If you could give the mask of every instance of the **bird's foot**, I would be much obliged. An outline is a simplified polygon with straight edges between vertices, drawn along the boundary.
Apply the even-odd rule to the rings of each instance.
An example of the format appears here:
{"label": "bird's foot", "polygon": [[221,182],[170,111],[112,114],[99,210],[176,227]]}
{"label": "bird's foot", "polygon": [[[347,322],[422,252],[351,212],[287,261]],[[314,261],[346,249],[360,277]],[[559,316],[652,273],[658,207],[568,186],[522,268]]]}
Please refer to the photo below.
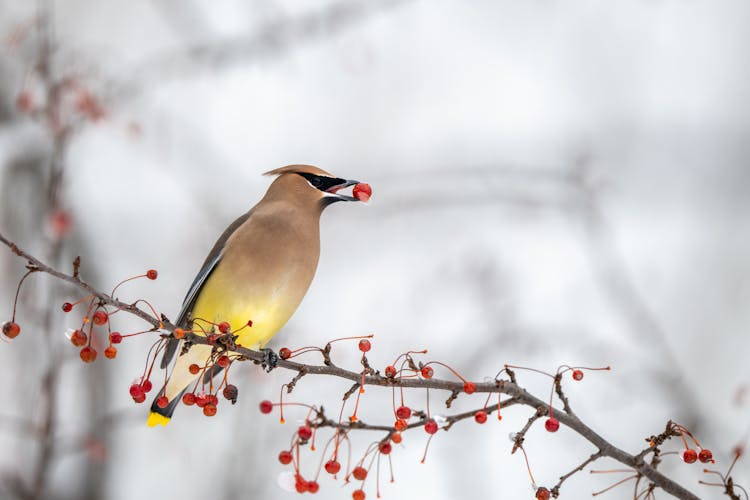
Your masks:
{"label": "bird's foot", "polygon": [[260,351],[264,354],[264,358],[261,362],[261,366],[268,372],[272,371],[277,365],[279,360],[278,356],[272,349],[268,348],[261,348]]}

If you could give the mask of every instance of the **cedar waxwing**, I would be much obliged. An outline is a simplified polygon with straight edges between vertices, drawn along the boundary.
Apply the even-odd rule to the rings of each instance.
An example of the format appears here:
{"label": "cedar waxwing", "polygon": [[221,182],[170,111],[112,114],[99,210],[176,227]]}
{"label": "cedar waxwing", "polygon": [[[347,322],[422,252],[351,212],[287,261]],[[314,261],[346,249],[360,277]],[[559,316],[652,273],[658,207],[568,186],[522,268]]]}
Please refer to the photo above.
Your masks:
{"label": "cedar waxwing", "polygon": [[[316,167],[307,165],[290,165],[265,173],[278,177],[272,182],[265,195],[253,208],[233,222],[218,239],[190,287],[175,325],[198,332],[205,328],[210,331],[212,323],[228,322],[232,331],[238,335],[237,343],[248,348],[261,349],[287,322],[302,300],[313,278],[319,258],[319,219],[324,208],[337,201],[359,201],[354,197],[337,193],[340,189],[357,184],[357,181],[338,178]],[[165,386],[156,396],[168,398],[168,404],[162,408],[154,401],[148,421],[149,426],[166,425],[185,391],[193,388],[199,375],[190,373],[189,366],[194,363],[203,368],[211,354],[211,346],[195,344],[185,353],[179,356]],[[171,338],[162,360],[162,368],[166,368],[180,345],[180,341]],[[240,329],[251,320],[253,326]]]}

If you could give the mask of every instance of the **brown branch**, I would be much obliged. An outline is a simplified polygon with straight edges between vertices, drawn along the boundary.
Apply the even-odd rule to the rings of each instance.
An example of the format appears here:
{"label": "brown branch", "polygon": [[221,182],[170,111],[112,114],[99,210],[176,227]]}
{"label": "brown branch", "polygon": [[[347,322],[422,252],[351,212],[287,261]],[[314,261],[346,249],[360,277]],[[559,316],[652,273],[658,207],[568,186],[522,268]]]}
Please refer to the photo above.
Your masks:
{"label": "brown branch", "polygon": [[[572,414],[553,410],[559,422],[574,431],[597,448],[599,456],[611,458],[631,468],[674,497],[686,500],[698,500],[698,497],[645,462],[641,455],[635,456],[616,447]],[[280,358],[277,367],[303,373],[307,376],[326,375],[350,381],[357,384],[374,386],[429,389],[463,393],[463,382],[450,380],[407,378],[387,378],[365,367],[365,375],[333,365],[310,365]],[[131,304],[127,304],[97,290],[79,278],[55,270],[21,249],[0,233],[0,241],[7,246],[17,255],[25,259],[40,271],[74,285],[98,298],[102,304],[107,304],[137,316],[152,325],[155,331],[162,329],[172,333],[175,327],[169,322],[161,320]],[[535,414],[521,433],[525,432],[540,416],[550,413],[550,405],[529,393],[515,382],[515,378],[508,369],[510,380],[476,383],[476,393],[502,393],[511,397],[505,404],[519,404],[535,409]],[[341,423],[325,420],[325,426],[379,430],[394,432],[391,426],[373,426],[357,422]],[[265,353],[236,346],[236,352],[259,365],[267,359]],[[217,340],[190,333],[184,337],[187,342],[197,344],[216,344]],[[472,413],[453,415],[454,422],[466,418]],[[409,429],[423,425],[423,421],[410,424]]]}

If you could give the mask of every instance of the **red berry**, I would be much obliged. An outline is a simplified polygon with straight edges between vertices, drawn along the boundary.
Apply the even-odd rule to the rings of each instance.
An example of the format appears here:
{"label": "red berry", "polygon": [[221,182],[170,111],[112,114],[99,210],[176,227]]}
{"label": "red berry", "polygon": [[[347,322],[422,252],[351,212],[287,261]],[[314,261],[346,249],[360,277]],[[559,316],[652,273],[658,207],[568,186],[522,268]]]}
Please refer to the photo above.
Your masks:
{"label": "red berry", "polygon": [[465,382],[463,388],[464,392],[467,394],[471,394],[475,392],[476,390],[476,385],[472,382]]}
{"label": "red berry", "polygon": [[145,401],[146,397],[145,393],[141,393],[138,395],[133,397],[134,402],[138,403],[142,403]]}
{"label": "red berry", "polygon": [[196,374],[200,371],[200,367],[196,364],[194,363],[190,365],[189,366],[189,372],[194,375]]}
{"label": "red berry", "polygon": [[402,435],[400,432],[396,432],[391,435],[391,439],[394,443],[398,444],[402,442]]}
{"label": "red berry", "polygon": [[381,442],[379,445],[379,450],[381,454],[388,455],[392,450],[392,445],[388,442]]}
{"label": "red berry", "polygon": [[693,449],[686,449],[683,454],[683,459],[685,463],[691,464],[695,462],[698,458],[698,453]]}
{"label": "red berry", "polygon": [[352,493],[352,499],[355,500],[364,500],[365,498],[365,494],[363,490],[360,489],[356,490]]}
{"label": "red berry", "polygon": [[360,201],[365,202],[369,200],[372,194],[372,190],[369,184],[365,183],[357,183],[353,189],[353,196]]}
{"label": "red berry", "polygon": [[19,325],[14,322],[5,322],[2,327],[2,332],[7,338],[12,339],[18,336],[21,330]]}
{"label": "red berry", "polygon": [[385,368],[385,376],[389,378],[393,378],[397,376],[397,371],[395,367],[391,365],[390,365]]}
{"label": "red berry", "polygon": [[701,449],[701,450],[698,455],[698,459],[703,463],[713,462],[712,452],[708,449]]}
{"label": "red berry", "polygon": [[315,480],[307,482],[307,491],[312,494],[317,493],[319,490],[319,485]]}
{"label": "red berry", "polygon": [[217,414],[217,406],[211,403],[209,403],[204,406],[203,407],[203,414],[208,417],[211,417]]}
{"label": "red berry", "polygon": [[227,333],[230,329],[230,325],[228,322],[224,321],[218,324],[218,330],[222,333]]}
{"label": "red berry", "polygon": [[248,320],[247,325],[248,327],[252,327],[253,326],[253,322],[252,320]]}
{"label": "red berry", "polygon": [[66,312],[70,312],[72,310],[73,306],[71,303],[67,302],[65,302],[62,306],[62,311],[68,313]]}
{"label": "red berry", "polygon": [[117,344],[121,343],[123,338],[121,334],[118,332],[111,332],[109,336],[110,342],[113,344]]}
{"label": "red berry", "polygon": [[167,407],[169,403],[168,397],[164,396],[160,396],[162,397],[157,398],[156,403],[157,406],[162,409]]}
{"label": "red berry", "polygon": [[229,366],[230,362],[229,357],[226,355],[222,355],[217,359],[217,364],[223,368],[227,368]]}
{"label": "red berry", "polygon": [[477,423],[482,424],[486,422],[487,420],[487,414],[484,410],[479,410],[474,414],[474,418]]}
{"label": "red berry", "polygon": [[292,353],[290,349],[285,347],[282,347],[279,352],[279,356],[283,359],[288,359],[291,357]]}
{"label": "red berry", "polygon": [[358,466],[354,468],[352,472],[352,476],[356,479],[360,481],[362,481],[366,478],[368,473],[366,469],[364,467]]}
{"label": "red berry", "polygon": [[550,496],[550,492],[547,488],[543,487],[539,487],[536,492],[536,499],[539,500],[549,500]]}
{"label": "red berry", "polygon": [[152,389],[152,383],[149,379],[145,379],[142,383],[141,385],[143,389],[146,393],[150,392]]}
{"label": "red berry", "polygon": [[190,406],[194,405],[196,401],[196,398],[194,393],[190,392],[191,393],[185,393],[182,397],[182,401],[185,405]]}
{"label": "red berry", "polygon": [[394,425],[394,428],[399,431],[403,431],[404,430],[408,427],[408,422],[407,424],[406,420],[402,419],[398,418],[400,419],[397,419]]}
{"label": "red berry", "polygon": [[141,396],[145,399],[145,392],[140,384],[135,383],[131,385],[129,390],[131,397],[135,399]]}
{"label": "red berry", "polygon": [[425,430],[428,434],[435,434],[438,430],[438,425],[435,420],[431,419],[427,420],[427,421],[424,426]]}
{"label": "red berry", "polygon": [[88,337],[83,331],[79,330],[75,330],[71,335],[70,340],[73,345],[79,347],[86,345],[88,341]]}
{"label": "red berry", "polygon": [[396,416],[400,419],[407,420],[410,418],[411,414],[412,413],[410,408],[406,406],[401,406],[397,408],[396,412]]}
{"label": "red berry", "polygon": [[428,379],[432,378],[434,372],[431,366],[423,366],[421,369],[421,374],[423,378]]}
{"label": "red berry", "polygon": [[146,275],[148,279],[152,280],[156,280],[158,276],[158,274],[157,270],[153,269],[151,269],[147,271]]}
{"label": "red berry", "polygon": [[89,346],[87,346],[82,348],[79,354],[83,362],[88,363],[95,361],[98,352]]}
{"label": "red berry", "polygon": [[301,440],[305,441],[309,440],[312,436],[312,429],[307,425],[303,425],[298,428],[298,434]]}
{"label": "red berry", "polygon": [[34,110],[35,105],[33,97],[29,91],[21,91],[17,96],[16,101],[16,105],[19,110],[25,113],[29,113]]}
{"label": "red berry", "polygon": [[545,429],[549,432],[553,433],[557,431],[558,430],[560,425],[558,420],[553,417],[549,417],[545,422]]}
{"label": "red berry", "polygon": [[279,462],[285,465],[286,465],[292,462],[293,458],[293,456],[291,452],[287,450],[286,450],[279,452],[278,458]]}
{"label": "red berry", "polygon": [[102,325],[106,323],[108,319],[108,315],[105,311],[101,310],[97,310],[93,315],[92,319],[95,325]]}
{"label": "red berry", "polygon": [[224,398],[230,401],[234,404],[236,403],[238,395],[238,390],[236,386],[232,384],[227,384],[223,390],[222,394]]}
{"label": "red berry", "polygon": [[207,397],[209,403],[215,405],[213,406],[218,406],[219,402],[218,396],[214,394],[209,394]]}
{"label": "red berry", "polygon": [[173,335],[175,339],[182,339],[185,335],[185,330],[181,328],[175,328],[173,332]]}
{"label": "red berry", "polygon": [[359,342],[358,346],[360,351],[364,352],[368,352],[371,348],[371,343],[366,339],[361,339]]}
{"label": "red berry", "polygon": [[579,381],[583,379],[584,375],[583,371],[579,369],[577,369],[572,372],[572,378],[577,381]]}
{"label": "red berry", "polygon": [[298,493],[305,493],[307,490],[307,482],[300,476],[299,475],[295,482],[295,488]]}
{"label": "red berry", "polygon": [[259,406],[261,413],[266,414],[268,414],[272,412],[273,408],[273,404],[271,401],[267,400],[262,400]]}
{"label": "red berry", "polygon": [[217,334],[209,334],[206,338],[208,342],[210,345],[214,345],[219,337]]}
{"label": "red berry", "polygon": [[209,397],[204,393],[203,392],[201,393],[196,395],[196,399],[195,401],[197,406],[201,408],[205,407],[210,401]]}
{"label": "red berry", "polygon": [[104,356],[109,359],[114,359],[117,355],[117,350],[115,347],[109,346],[104,351]]}
{"label": "red berry", "polygon": [[339,472],[341,468],[341,464],[338,461],[334,460],[329,460],[329,461],[325,463],[325,470],[330,474],[335,474]]}
{"label": "red berry", "polygon": [[56,209],[48,218],[48,224],[52,234],[57,239],[63,239],[69,234],[72,226],[72,217],[68,211],[61,209]]}

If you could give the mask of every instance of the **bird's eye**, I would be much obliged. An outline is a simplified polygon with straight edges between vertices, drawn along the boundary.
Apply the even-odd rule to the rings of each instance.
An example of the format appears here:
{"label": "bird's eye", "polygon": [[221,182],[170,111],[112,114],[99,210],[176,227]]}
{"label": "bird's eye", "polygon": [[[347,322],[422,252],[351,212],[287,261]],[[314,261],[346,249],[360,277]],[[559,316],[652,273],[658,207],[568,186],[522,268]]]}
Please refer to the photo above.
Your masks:
{"label": "bird's eye", "polygon": [[316,176],[311,176],[309,180],[309,181],[315,188],[319,188],[323,185],[323,181],[320,177]]}

